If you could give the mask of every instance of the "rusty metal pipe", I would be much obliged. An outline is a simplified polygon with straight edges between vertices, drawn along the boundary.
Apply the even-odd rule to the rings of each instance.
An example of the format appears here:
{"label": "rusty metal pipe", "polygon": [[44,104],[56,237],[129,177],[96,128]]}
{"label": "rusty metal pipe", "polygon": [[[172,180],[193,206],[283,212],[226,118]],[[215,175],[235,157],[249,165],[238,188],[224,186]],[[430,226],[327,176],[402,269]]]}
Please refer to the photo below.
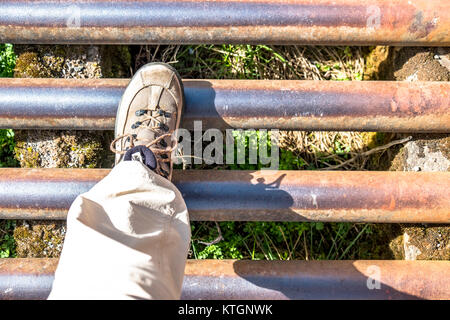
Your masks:
{"label": "rusty metal pipe", "polygon": [[[186,267],[181,299],[221,299],[225,300],[264,299],[450,299],[450,277],[446,277],[450,272],[450,262],[446,261],[270,261],[203,260],[188,260]],[[51,288],[58,259],[0,259],[0,299],[46,299]],[[380,284],[379,288],[375,287],[377,279]]]}
{"label": "rusty metal pipe", "polygon": [[[313,130],[345,130],[409,132],[450,132],[450,82],[342,82],[320,81],[273,81],[239,80],[185,80],[186,107],[182,127],[192,129],[194,120],[202,121],[202,129],[213,128],[221,129],[230,128],[237,128]],[[113,129],[117,106],[128,80],[97,79],[93,80],[33,79],[0,79],[0,127],[5,128],[30,129],[89,129],[94,130]]]}
{"label": "rusty metal pipe", "polygon": [[[173,181],[181,192],[187,204],[191,220],[204,221],[308,221],[410,223],[448,223],[450,219],[450,172],[420,173],[406,172],[372,172],[274,171],[187,170],[189,171],[175,171]],[[110,171],[105,169],[0,169],[0,219],[65,219],[67,210],[77,195],[87,191]]]}
{"label": "rusty metal pipe", "polygon": [[378,44],[412,46],[416,45],[431,46],[450,46],[450,3],[446,0],[417,0],[413,1],[401,0],[341,0],[337,2],[329,0],[226,0],[219,1],[188,0],[87,0],[83,1],[69,0],[48,0],[40,1],[18,0],[10,1],[0,1],[0,42],[24,43],[117,44],[164,44],[235,43],[298,44],[358,45],[373,45]]}

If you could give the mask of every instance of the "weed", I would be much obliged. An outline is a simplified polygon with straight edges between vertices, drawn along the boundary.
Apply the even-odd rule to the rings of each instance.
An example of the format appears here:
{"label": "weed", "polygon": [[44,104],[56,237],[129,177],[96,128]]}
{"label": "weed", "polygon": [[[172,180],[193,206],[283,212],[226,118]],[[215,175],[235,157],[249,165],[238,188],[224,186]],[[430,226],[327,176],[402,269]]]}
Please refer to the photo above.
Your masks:
{"label": "weed", "polygon": [[295,259],[314,260],[362,259],[375,258],[370,252],[371,248],[371,238],[373,225],[369,224],[337,223],[327,223],[317,222],[313,223],[301,222],[223,222],[219,223],[220,232],[225,240],[209,246],[199,242],[206,240],[214,240],[218,234],[218,230],[214,223],[209,222],[191,223],[192,237],[190,257],[198,259],[214,259],[291,260]]}
{"label": "weed", "polygon": [[0,167],[17,167],[18,163],[14,156],[14,146],[15,148],[14,134],[13,130],[9,129],[0,129]]}
{"label": "weed", "polygon": [[[15,144],[14,139],[14,132],[10,129],[0,129],[0,167],[17,167],[18,163],[14,157],[14,148]],[[14,220],[0,220],[0,258],[15,257],[15,243],[13,233],[16,223]],[[11,44],[0,44],[0,77],[12,77],[14,72],[15,60],[15,55]]]}
{"label": "weed", "polygon": [[[228,45],[157,46],[141,46],[136,57],[135,70],[145,63],[156,61],[171,63],[184,78],[211,79],[303,79],[326,80],[361,80],[364,73],[364,60],[359,47],[323,47]],[[306,222],[222,222],[217,224],[213,222],[193,222],[191,226],[192,234],[190,257],[198,259],[279,259],[283,260],[300,259],[312,260],[317,259],[372,259],[378,257],[371,254],[374,245],[370,238],[374,231],[374,226],[370,224]],[[364,150],[363,140],[358,133],[341,133],[300,132],[285,135],[284,142],[286,147],[280,149],[280,158],[279,169],[284,170],[313,170],[326,168],[343,162],[354,153]],[[14,227],[14,221],[0,221],[0,256],[14,256],[14,242],[11,237],[11,231]],[[11,76],[13,72],[13,54],[11,45],[1,45],[0,50],[0,71],[2,76]],[[0,163],[6,163],[13,143],[13,132],[7,129],[1,137],[6,141],[0,156]],[[261,163],[251,164],[247,163],[242,164],[224,165],[220,169],[247,170],[258,170],[264,167]],[[238,130],[233,133],[235,140],[244,139],[245,145],[249,143],[248,137],[242,137]],[[342,168],[350,170],[361,167],[363,163],[356,162]],[[209,167],[203,164],[192,166],[195,170]],[[248,161],[248,147],[245,157]],[[256,130],[255,134],[260,138],[260,134]],[[270,138],[267,143],[270,150]]]}
{"label": "weed", "polygon": [[12,77],[14,73],[15,61],[16,57],[14,53],[13,48],[11,44],[0,44],[0,77]]}
{"label": "weed", "polygon": [[[305,79],[342,81],[351,80],[361,80],[364,73],[364,62],[362,50],[357,47],[321,47],[229,45],[197,45],[193,46],[141,46],[137,59],[136,69],[142,64],[154,61],[170,62],[184,78],[215,79]],[[199,259],[211,258],[222,259],[335,259],[374,258],[369,254],[371,225],[364,225],[347,223],[247,222],[222,222],[217,225],[212,222],[192,222],[192,230],[191,257]],[[323,169],[343,163],[355,155],[367,150],[366,142],[360,133],[344,132],[282,132],[279,170],[312,170]],[[260,163],[250,164],[248,150],[249,137],[243,136],[238,130],[232,133],[235,140],[246,144],[246,163],[227,165],[221,165],[218,169],[245,170],[259,170],[265,166]],[[348,170],[362,169],[367,161],[362,157],[342,168]],[[203,164],[189,167],[193,169],[210,169],[214,167]],[[219,233],[223,240],[216,243]],[[267,143],[270,150],[270,138]],[[260,136],[258,130],[254,134]],[[209,242],[215,244],[205,245]]]}
{"label": "weed", "polygon": [[14,229],[16,226],[16,221],[12,220],[0,220],[0,258],[16,257],[15,247],[15,243],[13,235]]}
{"label": "weed", "polygon": [[[13,130],[9,129],[0,129],[0,167],[17,167],[18,165],[17,161],[14,158],[14,134]],[[11,44],[0,44],[0,77],[12,77],[14,73],[15,61],[16,57],[14,53],[13,48]]]}

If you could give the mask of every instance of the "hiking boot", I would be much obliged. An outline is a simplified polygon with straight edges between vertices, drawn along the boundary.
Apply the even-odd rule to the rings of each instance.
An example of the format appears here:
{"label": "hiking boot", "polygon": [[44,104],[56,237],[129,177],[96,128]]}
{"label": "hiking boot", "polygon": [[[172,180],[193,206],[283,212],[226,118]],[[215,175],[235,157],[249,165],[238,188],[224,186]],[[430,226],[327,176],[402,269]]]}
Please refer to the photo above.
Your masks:
{"label": "hiking boot", "polygon": [[[150,149],[156,161],[154,168],[150,167],[157,173],[170,180],[172,176],[173,167],[172,154],[176,147],[177,141],[173,131],[179,128],[181,117],[185,102],[183,86],[181,78],[175,69],[165,63],[150,63],[140,68],[130,81],[123,95],[118,108],[115,127],[115,138],[111,144],[111,151],[116,153],[115,162],[116,164],[125,158],[125,154],[129,152],[126,157],[143,162],[148,162],[149,155],[142,152],[144,146]],[[142,161],[142,157],[146,157],[148,161]],[[135,150],[137,151],[130,155]]]}

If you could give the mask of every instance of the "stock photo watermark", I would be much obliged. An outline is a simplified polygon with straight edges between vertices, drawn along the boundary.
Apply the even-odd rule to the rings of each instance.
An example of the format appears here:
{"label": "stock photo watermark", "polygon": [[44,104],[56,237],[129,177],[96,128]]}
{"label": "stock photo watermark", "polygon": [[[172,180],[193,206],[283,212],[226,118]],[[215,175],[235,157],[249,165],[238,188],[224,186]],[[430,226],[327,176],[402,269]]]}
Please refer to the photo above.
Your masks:
{"label": "stock photo watermark", "polygon": [[380,289],[381,289],[381,270],[378,266],[374,265],[371,265],[367,267],[366,271],[369,276],[366,282],[367,287],[369,290]]}
{"label": "stock photo watermark", "polygon": [[178,142],[176,151],[173,155],[174,164],[206,164],[210,165],[214,164],[219,165],[225,164],[229,165],[238,164],[261,164],[263,169],[277,170],[279,167],[279,148],[278,143],[279,131],[275,129],[269,130],[264,129],[256,130],[252,129],[244,130],[237,130],[227,129],[223,131],[213,128],[208,129],[203,132],[202,121],[194,121],[194,130],[179,129],[174,133],[174,137]]}
{"label": "stock photo watermark", "polygon": [[74,5],[70,5],[66,10],[68,17],[66,20],[66,26],[69,28],[80,28],[81,26],[81,10],[78,6]]}
{"label": "stock photo watermark", "polygon": [[374,5],[370,5],[372,6],[367,7],[366,11],[367,17],[366,27],[370,29],[379,29],[381,24],[381,11],[379,7]]}

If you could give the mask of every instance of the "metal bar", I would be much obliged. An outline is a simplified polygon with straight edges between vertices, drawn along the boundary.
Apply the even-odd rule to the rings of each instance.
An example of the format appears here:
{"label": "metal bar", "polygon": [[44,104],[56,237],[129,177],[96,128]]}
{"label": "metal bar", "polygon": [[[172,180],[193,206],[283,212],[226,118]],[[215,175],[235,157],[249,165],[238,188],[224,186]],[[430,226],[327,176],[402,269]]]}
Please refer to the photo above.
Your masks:
{"label": "metal bar", "polygon": [[[195,260],[187,260],[181,299],[221,299],[226,300],[261,299],[450,299],[450,277],[446,277],[450,272],[450,262],[445,261],[296,261]],[[58,259],[0,259],[0,299],[46,299],[50,291]]]}
{"label": "metal bar", "polygon": [[289,44],[368,45],[378,44],[412,46],[416,45],[431,46],[450,46],[450,3],[446,0],[417,0],[413,1],[401,0],[341,0],[337,2],[329,0],[225,0],[218,1],[188,0],[87,0],[83,1],[71,0],[46,0],[40,1],[18,0],[9,0],[0,2],[0,42],[25,43],[117,44],[246,43]]}
{"label": "metal bar", "polygon": [[[264,170],[260,171],[196,170],[174,171],[174,182],[182,194],[187,204],[191,220],[195,221],[336,221],[402,223],[450,223],[450,172],[372,172],[276,171]],[[0,169],[0,219],[65,219],[67,210],[77,195],[87,191],[110,171],[105,169]]]}
{"label": "metal bar", "polygon": [[[330,130],[416,132],[450,132],[450,82],[353,82],[305,81],[207,80],[184,80],[186,107],[182,127],[192,130],[194,121],[201,121],[202,129],[213,128],[221,129],[238,128],[312,130]],[[5,128],[30,129],[84,129],[99,130],[113,129],[117,107],[128,80],[97,79],[93,80],[33,79],[0,79],[0,127]]]}

